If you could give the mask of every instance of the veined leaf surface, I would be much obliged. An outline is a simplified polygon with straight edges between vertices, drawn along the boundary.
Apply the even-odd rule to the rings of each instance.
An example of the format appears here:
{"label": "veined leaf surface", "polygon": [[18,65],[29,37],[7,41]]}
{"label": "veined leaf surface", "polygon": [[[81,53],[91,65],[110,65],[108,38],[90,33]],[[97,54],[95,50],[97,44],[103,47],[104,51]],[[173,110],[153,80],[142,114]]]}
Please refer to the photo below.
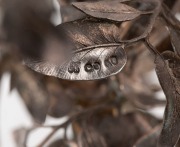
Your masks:
{"label": "veined leaf surface", "polygon": [[[76,80],[91,80],[105,78],[111,75],[118,73],[123,68],[126,63],[127,59],[126,54],[123,48],[123,44],[120,41],[120,23],[116,24],[109,22],[104,22],[97,20],[85,19],[81,19],[83,20],[78,20],[73,22],[65,23],[58,26],[60,29],[64,30],[65,34],[65,38],[67,38],[68,46],[66,49],[71,48],[73,54],[63,62],[65,63],[53,62],[48,60],[44,61],[42,59],[38,60],[32,59],[24,61],[28,66],[37,71],[44,74],[53,76],[58,77],[63,79]],[[58,57],[58,53],[56,58],[54,57],[55,62]]]}

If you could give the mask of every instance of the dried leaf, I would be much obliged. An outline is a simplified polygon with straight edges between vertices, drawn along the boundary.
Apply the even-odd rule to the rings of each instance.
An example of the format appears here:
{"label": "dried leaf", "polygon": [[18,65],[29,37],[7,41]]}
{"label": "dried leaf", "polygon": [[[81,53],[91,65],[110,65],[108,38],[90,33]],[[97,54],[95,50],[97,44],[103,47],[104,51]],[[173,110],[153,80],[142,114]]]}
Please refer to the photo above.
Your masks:
{"label": "dried leaf", "polygon": [[151,125],[150,122],[153,122],[152,117],[151,115],[151,119],[147,120],[143,117],[137,113],[133,112],[125,115],[121,115],[117,117],[111,116],[104,116],[104,114],[101,118],[98,114],[96,117],[98,117],[96,119],[94,118],[93,120],[98,120],[95,125],[96,130],[98,130],[104,137],[107,143],[108,147],[121,147],[119,146],[126,147],[132,147],[133,145],[137,140],[139,138],[143,135],[147,133],[151,129]]}
{"label": "dried leaf", "polygon": [[85,127],[84,126],[82,131],[78,136],[78,146],[81,147],[107,147],[107,146],[106,142],[104,138],[100,133],[95,130],[95,128],[88,126]]}
{"label": "dried leaf", "polygon": [[46,55],[46,52],[51,52],[48,50],[52,50],[55,48],[59,48],[59,53],[60,51],[63,56],[63,52],[61,49],[61,41],[63,40],[62,33],[58,31],[56,27],[52,24],[50,20],[54,10],[52,3],[52,1],[46,0],[43,1],[43,5],[41,0],[25,0],[27,1],[19,0],[2,0],[2,10],[3,16],[1,28],[1,39],[7,43],[15,45],[14,46],[13,50],[18,50],[20,55],[21,54],[24,56],[37,58],[38,57],[42,57]]}
{"label": "dried leaf", "polygon": [[147,134],[145,135],[141,138],[135,143],[134,147],[155,147],[157,145],[157,141],[160,133],[160,126],[158,126],[152,130]]}
{"label": "dried leaf", "polygon": [[73,51],[72,58],[66,60],[64,64],[58,63],[53,64],[52,62],[48,61],[41,62],[42,58],[40,61],[26,60],[26,64],[33,69],[44,74],[53,76],[65,79],[76,80],[88,80],[99,79],[104,78],[117,73],[123,68],[125,64],[127,59],[126,54],[123,48],[123,43],[118,43],[119,37],[119,27],[111,22],[100,22],[97,20],[85,19],[81,19],[83,20],[78,20],[73,22],[65,23],[58,27],[66,32],[70,48],[74,50]]}
{"label": "dried leaf", "polygon": [[[15,45],[13,49],[20,48],[20,52],[9,52],[17,57],[9,62],[0,62],[0,73],[4,71],[3,63],[8,65],[12,76],[12,84],[17,88],[31,113],[40,122],[44,121],[47,110],[50,115],[57,117],[68,115],[69,118],[65,124],[56,126],[50,126],[53,130],[39,146],[43,146],[60,128],[66,128],[72,122],[75,134],[72,142],[67,140],[66,131],[64,135],[66,139],[61,139],[49,146],[88,147],[108,147],[127,147],[133,146],[136,141],[136,146],[156,146],[156,141],[158,133],[151,130],[161,122],[144,112],[144,115],[135,110],[134,104],[140,108],[148,108],[156,105],[162,102],[155,99],[153,90],[149,90],[150,86],[144,78],[144,73],[154,68],[144,60],[150,56],[142,54],[143,58],[138,58],[142,52],[142,46],[134,43],[138,42],[142,44],[149,33],[155,34],[152,30],[155,21],[159,15],[161,8],[161,0],[137,0],[131,1],[125,0],[91,3],[76,3],[80,9],[86,13],[91,13],[81,19],[75,17],[75,10],[69,11],[65,6],[64,9],[70,12],[62,14],[68,16],[67,20],[78,19],[72,22],[64,23],[57,27],[52,26],[49,22],[49,17],[50,11],[46,11],[47,15],[41,14],[42,10],[41,7],[47,6],[45,0],[43,5],[37,0],[37,7],[33,8],[35,1],[27,0],[27,4],[36,12],[34,22],[32,18],[26,17],[30,9],[25,11],[27,7],[22,0],[15,0],[12,2],[12,12],[9,8],[10,0],[7,0],[8,4],[4,16],[8,21],[3,20],[3,24],[8,43]],[[180,80],[180,57],[176,55],[178,52],[179,48],[177,27],[173,27],[173,31],[171,30],[172,43],[176,52],[164,53],[162,58],[160,54],[155,51],[157,73],[164,91],[167,97],[167,104],[164,124],[159,143],[159,147],[170,146],[174,146],[179,137],[180,129],[179,108]],[[66,79],[77,80],[91,80],[103,78],[116,74],[126,65],[122,73],[107,80],[102,84],[100,81],[89,84],[89,82],[80,82],[64,81],[57,78],[52,78],[44,76],[40,81],[38,74],[34,73],[23,66],[20,60],[22,48],[26,48],[30,50],[33,46],[35,50],[40,48],[39,57],[31,54],[29,58],[25,59],[25,63],[34,70],[44,74]],[[165,46],[171,42],[165,40],[166,37],[165,33],[156,33],[153,43],[157,46],[161,41],[165,48],[158,45],[158,51],[173,50]],[[121,11],[126,9],[134,13],[130,15]],[[72,1],[82,1],[80,0],[58,0],[65,3]],[[106,105],[106,110],[99,110],[104,102]],[[88,125],[83,127],[79,122],[84,122],[84,118]],[[64,49],[71,52],[67,55],[63,54]],[[83,111],[76,113],[78,107]],[[27,54],[32,53],[26,50],[23,54]],[[126,106],[129,111],[123,112]],[[126,78],[117,78],[122,77],[127,74]],[[70,18],[68,13],[73,13]],[[123,80],[128,83],[123,85]],[[90,4],[82,7],[82,4]],[[20,2],[13,6],[16,1]],[[160,29],[159,26],[153,30]],[[95,105],[93,109],[88,108]],[[125,22],[122,23],[123,17]],[[16,7],[17,11],[13,11]],[[95,8],[95,12],[91,10]],[[122,12],[117,16],[118,12]],[[141,14],[137,15],[138,11]],[[74,141],[76,138],[77,144]],[[22,12],[22,19],[20,17]],[[18,139],[22,145],[21,140]],[[120,6],[118,10],[117,6]]]}
{"label": "dried leaf", "polygon": [[[89,81],[83,81],[79,82],[67,81],[59,79],[52,77],[46,77],[45,84],[47,87],[49,93],[50,99],[50,105],[49,109],[48,114],[54,117],[61,117],[65,115],[68,115],[75,112],[79,107],[86,108],[88,108],[95,105],[102,104],[100,103],[110,100],[108,99],[112,99],[110,94],[109,93],[107,80]],[[93,96],[92,93],[97,93]],[[84,93],[83,95],[81,94]]]}
{"label": "dried leaf", "polygon": [[82,12],[75,8],[71,5],[64,5],[66,6],[61,6],[61,10],[60,8],[61,12],[62,20],[63,24],[65,22],[67,22],[73,21],[84,18],[86,15]]}
{"label": "dried leaf", "polygon": [[180,97],[179,88],[180,86],[178,77],[174,73],[174,72],[178,72],[179,68],[180,59],[176,54],[172,52],[168,52],[164,53],[165,61],[164,59],[148,41],[147,40],[146,44],[152,51],[152,52],[155,56],[156,72],[159,79],[159,81],[165,94],[167,100],[167,104],[165,109],[163,126],[160,137],[158,143],[159,147],[170,146],[174,147],[177,142],[179,138],[180,132],[180,117],[179,119],[180,111]]}
{"label": "dried leaf", "polygon": [[131,20],[137,17],[142,13],[136,9],[129,6],[125,4],[121,3],[118,1],[100,1],[98,2],[85,2],[73,3],[73,7],[74,6],[82,11],[87,14],[93,17],[100,18],[117,21],[124,21]]}
{"label": "dried leaf", "polygon": [[[76,99],[72,97],[72,94],[67,91],[68,90],[63,87],[63,82],[56,78],[46,78],[45,83],[50,99],[48,113],[50,116],[57,117],[62,117],[66,115],[67,115],[74,110],[76,105],[75,102]],[[69,89],[71,88],[70,86]]]}
{"label": "dried leaf", "polygon": [[[137,108],[145,110],[155,107],[160,106],[165,106],[166,102],[167,101],[163,100],[157,99],[155,91],[150,87],[152,86],[147,79],[148,79],[147,74],[154,69],[153,60],[151,55],[150,57],[150,53],[146,50],[145,46],[140,43],[138,44],[137,42],[136,46],[131,46],[130,49],[131,49],[128,53],[128,61],[125,68],[118,77],[120,78],[121,83],[124,87],[121,91],[126,98],[131,103]],[[158,85],[160,89],[160,85],[158,83]],[[142,47],[142,49],[139,48]],[[136,48],[139,47],[138,49]]]}
{"label": "dried leaf", "polygon": [[37,75],[37,72],[36,74],[31,71],[19,63],[14,64],[16,65],[13,64],[14,68],[11,69],[12,77],[11,79],[13,84],[20,94],[26,105],[31,114],[38,123],[41,123],[45,121],[46,115],[48,110],[49,102],[49,96],[47,91],[41,82]]}
{"label": "dried leaf", "polygon": [[179,75],[175,75],[174,72],[178,71],[179,65],[175,63],[180,63],[180,58],[174,55],[176,54],[172,53],[166,53],[166,61],[168,60],[171,62],[163,62],[162,59],[157,59],[159,63],[156,64],[160,64],[156,66],[157,70],[157,73],[162,87],[167,99],[167,106],[166,106],[164,119],[163,128],[160,137],[159,142],[159,146],[173,146],[177,143],[180,133],[180,117],[179,119],[180,111],[180,103],[179,98],[180,100],[179,86],[180,88],[179,79],[176,77]]}
{"label": "dried leaf", "polygon": [[176,29],[171,27],[170,29],[169,27],[170,31],[171,41],[175,52],[180,56],[180,30]]}

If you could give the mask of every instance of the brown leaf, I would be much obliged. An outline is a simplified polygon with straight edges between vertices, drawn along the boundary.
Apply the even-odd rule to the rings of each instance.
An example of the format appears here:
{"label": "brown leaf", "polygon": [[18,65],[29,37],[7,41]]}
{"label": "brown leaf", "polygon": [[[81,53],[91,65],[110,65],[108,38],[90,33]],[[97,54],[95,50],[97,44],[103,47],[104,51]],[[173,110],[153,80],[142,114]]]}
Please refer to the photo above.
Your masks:
{"label": "brown leaf", "polygon": [[[105,139],[107,143],[108,147],[132,147],[133,145],[137,140],[139,138],[143,135],[148,133],[152,128],[151,127],[155,125],[157,125],[158,121],[154,118],[153,117],[148,115],[144,114],[143,115],[134,111],[133,113],[129,113],[125,115],[121,115],[117,117],[107,115],[103,114],[100,116],[96,114],[93,118],[94,123],[94,127],[102,134]],[[148,116],[148,120],[146,117]]]}
{"label": "brown leaf", "polygon": [[71,5],[63,5],[65,6],[61,6],[60,11],[61,11],[62,21],[63,23],[66,22],[74,21],[78,19],[81,19],[85,17],[85,14],[79,10],[75,8]]}
{"label": "brown leaf", "polygon": [[3,13],[1,37],[3,37],[4,41],[7,43],[13,44],[14,46],[13,50],[18,50],[20,55],[21,54],[24,56],[37,58],[38,57],[42,57],[46,55],[46,52],[55,48],[59,48],[58,53],[59,51],[61,55],[64,52],[61,49],[61,42],[63,39],[62,34],[63,33],[58,31],[56,27],[52,24],[50,20],[54,10],[52,3],[52,1],[46,0],[43,1],[39,0],[25,0],[27,1],[19,0],[2,0],[2,13]]}
{"label": "brown leaf", "polygon": [[[124,28],[121,22],[116,23],[111,21],[107,21],[90,18],[86,18],[78,20],[72,22],[64,23],[58,26],[58,29],[63,30],[64,34],[65,42],[65,46],[61,46],[65,50],[69,50],[72,52],[71,57],[63,57],[67,59],[63,63],[59,62],[60,56],[59,52],[51,52],[54,56],[47,54],[47,59],[39,58],[41,59],[30,59],[25,61],[28,66],[34,70],[44,74],[70,80],[92,80],[104,78],[114,75],[121,71],[126,63],[127,59],[126,54],[124,50],[124,45],[129,42],[135,42],[144,38],[150,33],[154,24],[155,20],[158,15],[160,11],[160,3],[157,2],[157,7],[154,11],[156,13],[146,16],[150,19],[138,19],[141,23],[135,22],[131,22],[135,27],[131,30],[133,35],[134,30],[142,30],[137,33],[139,37],[135,36],[129,40],[123,39],[124,35],[120,35]],[[146,29],[141,29],[145,23],[146,25]],[[128,34],[125,38],[128,38]]]}
{"label": "brown leaf", "polygon": [[82,11],[87,14],[94,17],[117,21],[124,21],[131,20],[137,17],[142,13],[136,9],[129,6],[121,3],[118,1],[100,1],[98,2],[85,2],[73,3],[74,6]]}
{"label": "brown leaf", "polygon": [[[75,108],[75,97],[73,100],[73,96],[72,98],[71,93],[69,95],[69,92],[64,87],[63,81],[58,80],[60,79],[54,78],[46,78],[45,82],[50,99],[49,105],[50,105],[48,110],[48,114],[54,117],[62,117],[69,114],[71,111],[72,113]],[[72,87],[69,87],[69,89],[72,89]]]}
{"label": "brown leaf", "polygon": [[20,94],[23,100],[29,111],[34,118],[38,123],[41,123],[45,121],[46,116],[49,104],[49,97],[48,93],[41,80],[40,81],[41,76],[33,71],[29,69],[24,65],[23,65],[21,61],[18,53],[13,51],[6,46],[6,47],[7,48],[3,47],[10,52],[3,53],[2,55],[2,59],[0,63],[0,70],[2,70],[2,72],[10,72],[11,74],[11,89],[14,88],[16,88]]}
{"label": "brown leaf", "polygon": [[[170,63],[159,61],[160,62],[158,66],[157,67],[157,73],[162,87],[167,99],[167,106],[166,106],[164,119],[163,128],[160,137],[159,142],[159,146],[165,146],[163,145],[169,146],[173,146],[177,143],[180,133],[180,124],[180,117],[179,119],[180,111],[180,97],[179,88],[180,84],[178,83],[179,79],[177,79],[173,72],[178,68],[175,64],[172,66],[175,66],[174,69],[170,67]],[[175,61],[176,58],[180,63],[180,58],[178,58],[174,55],[173,54],[173,58],[168,55],[169,56],[168,60],[170,59],[174,61]],[[157,59],[160,60],[162,59]],[[163,74],[162,72],[163,70]]]}
{"label": "brown leaf", "polygon": [[[155,85],[151,85],[147,76],[149,72],[153,70],[154,68],[152,56],[150,56],[150,53],[146,50],[145,46],[141,44],[141,42],[136,44],[136,46],[130,46],[130,48],[128,52],[128,61],[125,68],[118,77],[120,78],[121,83],[124,87],[121,91],[128,101],[134,105],[137,108],[145,110],[155,107],[160,106],[164,106],[166,103],[166,101],[157,99],[155,91],[153,90],[151,86],[153,86],[154,88]],[[156,86],[160,87],[159,91],[161,90],[160,86],[158,83]]]}
{"label": "brown leaf", "polygon": [[79,147],[107,147],[107,146],[106,142],[104,138],[100,133],[95,130],[96,129],[90,126],[84,126],[82,132],[78,135],[77,139],[78,137],[78,143]]}
{"label": "brown leaf", "polygon": [[148,41],[147,40],[146,44],[152,51],[152,52],[155,56],[156,72],[159,79],[159,81],[165,94],[167,100],[167,104],[165,109],[163,126],[158,143],[158,147],[165,147],[175,146],[179,138],[180,132],[180,116],[179,118],[180,112],[180,95],[178,90],[180,85],[179,84],[179,79],[174,75],[174,71],[179,69],[177,65],[180,65],[176,63],[178,59],[178,63],[180,62],[180,58],[172,52],[163,53],[166,60],[164,60],[164,59]]}
{"label": "brown leaf", "polygon": [[15,62],[17,64],[12,64],[14,67],[11,69],[12,77],[11,79],[14,86],[17,89],[25,103],[27,107],[31,114],[38,123],[41,123],[45,121],[46,115],[48,110],[49,102],[49,96],[47,91],[41,82],[37,75],[37,72],[36,74],[28,69],[24,66],[19,63]]}
{"label": "brown leaf", "polygon": [[157,141],[160,133],[160,126],[158,126],[156,127],[147,134],[142,137],[135,143],[134,147],[155,147],[157,145]]}
{"label": "brown leaf", "polygon": [[48,114],[54,117],[62,117],[62,116],[71,114],[78,110],[78,108],[88,108],[92,106],[100,104],[111,99],[110,91],[108,89],[108,85],[107,80],[89,81],[83,81],[79,82],[75,81],[67,81],[59,79],[52,77],[46,77],[45,84],[47,87],[49,93],[50,99],[50,106],[48,112]]}
{"label": "brown leaf", "polygon": [[119,27],[111,22],[100,22],[97,20],[85,19],[81,19],[83,20],[78,20],[73,22],[65,23],[59,26],[59,29],[63,29],[67,33],[67,37],[71,50],[73,50],[72,58],[66,60],[64,64],[58,63],[53,64],[53,63],[49,61],[41,62],[41,58],[39,63],[39,61],[27,60],[26,64],[33,69],[44,74],[53,76],[65,79],[76,80],[88,80],[99,79],[104,78],[117,73],[123,68],[125,64],[127,59],[126,54],[123,48],[122,43],[118,43],[119,37]]}

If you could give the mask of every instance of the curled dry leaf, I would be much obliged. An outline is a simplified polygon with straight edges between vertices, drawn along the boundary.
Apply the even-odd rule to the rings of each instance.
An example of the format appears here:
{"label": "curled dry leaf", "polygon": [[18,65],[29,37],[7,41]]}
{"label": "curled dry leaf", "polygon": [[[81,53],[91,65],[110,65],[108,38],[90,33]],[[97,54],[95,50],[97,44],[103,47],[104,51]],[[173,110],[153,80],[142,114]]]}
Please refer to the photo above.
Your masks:
{"label": "curled dry leaf", "polygon": [[165,109],[163,126],[158,143],[158,147],[163,147],[167,146],[168,147],[174,147],[177,142],[179,138],[180,132],[180,117],[179,119],[180,111],[180,93],[179,88],[180,86],[178,76],[179,68],[180,58],[172,52],[168,52],[164,53],[165,60],[148,41],[146,41],[146,45],[150,48],[152,52],[155,56],[156,72],[159,79],[159,81],[165,94],[167,100],[167,104]]}

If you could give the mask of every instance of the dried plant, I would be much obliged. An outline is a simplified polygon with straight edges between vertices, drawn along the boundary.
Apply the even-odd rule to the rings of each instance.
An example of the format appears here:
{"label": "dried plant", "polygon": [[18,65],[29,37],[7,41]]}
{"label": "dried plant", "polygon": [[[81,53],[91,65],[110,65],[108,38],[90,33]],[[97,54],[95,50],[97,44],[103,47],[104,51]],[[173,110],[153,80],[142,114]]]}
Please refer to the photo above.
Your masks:
{"label": "dried plant", "polygon": [[[111,0],[91,1],[59,0],[61,8],[62,24],[55,26],[51,23],[50,19],[54,10],[51,0],[44,0],[43,2],[39,0],[1,0],[0,6],[2,13],[0,31],[1,46],[0,53],[0,76],[6,71],[11,72],[11,87],[18,90],[28,109],[36,122],[34,127],[25,129],[16,130],[15,137],[17,141],[17,147],[26,146],[26,142],[30,131],[40,126],[42,127],[46,117],[48,115],[58,118],[64,116],[68,116],[68,120],[64,123],[56,126],[48,126],[54,130],[38,146],[44,146],[59,129],[63,128],[67,130],[68,125],[72,125],[74,135],[73,139],[69,140],[65,131],[64,137],[49,145],[49,147],[61,146],[66,147],[129,147],[133,146],[138,147],[176,147],[180,146],[178,142],[180,133],[180,83],[179,79],[180,67],[180,23],[175,16],[175,13],[180,12],[180,0]],[[157,106],[165,106],[164,120],[158,119],[149,114],[148,110]],[[155,69],[160,84],[153,85],[148,82],[146,77],[148,73]],[[156,93],[163,90],[167,101],[158,99],[157,100]]]}

